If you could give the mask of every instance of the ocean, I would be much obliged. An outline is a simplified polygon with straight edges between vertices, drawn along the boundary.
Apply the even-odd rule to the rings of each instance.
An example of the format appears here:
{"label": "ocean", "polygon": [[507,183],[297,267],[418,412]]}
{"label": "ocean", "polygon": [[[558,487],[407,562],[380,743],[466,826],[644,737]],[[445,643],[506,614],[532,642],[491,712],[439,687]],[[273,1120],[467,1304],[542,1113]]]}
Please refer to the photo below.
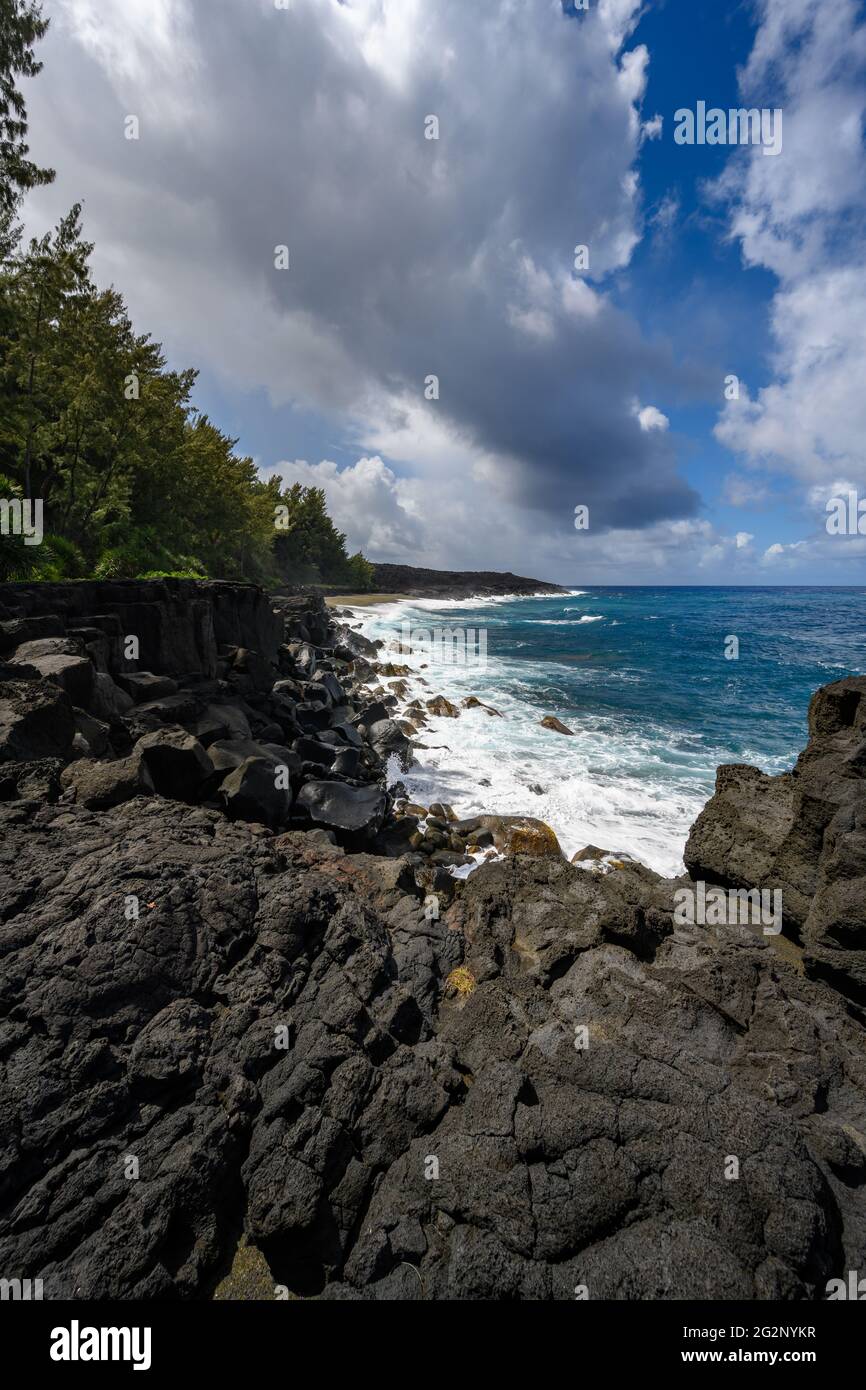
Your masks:
{"label": "ocean", "polygon": [[[690,826],[713,790],[716,766],[725,762],[749,762],[772,774],[791,767],[806,741],[808,699],[821,684],[866,671],[866,588],[791,588],[575,587],[572,593],[555,597],[455,600],[414,600],[353,610],[367,636],[385,638],[384,659],[414,667],[410,699],[443,694],[456,704],[471,694],[496,708],[503,718],[465,708],[458,719],[436,716],[419,736],[418,764],[407,773],[393,770],[417,801],[447,800],[461,816],[484,812],[532,814],[550,823],[569,857],[589,842],[612,852],[631,854],[664,875],[678,875]],[[438,628],[463,635],[465,664],[445,658],[453,638],[429,648]],[[538,721],[552,714],[573,731],[573,737],[545,730]],[[392,649],[410,630],[418,650],[410,657]]]}

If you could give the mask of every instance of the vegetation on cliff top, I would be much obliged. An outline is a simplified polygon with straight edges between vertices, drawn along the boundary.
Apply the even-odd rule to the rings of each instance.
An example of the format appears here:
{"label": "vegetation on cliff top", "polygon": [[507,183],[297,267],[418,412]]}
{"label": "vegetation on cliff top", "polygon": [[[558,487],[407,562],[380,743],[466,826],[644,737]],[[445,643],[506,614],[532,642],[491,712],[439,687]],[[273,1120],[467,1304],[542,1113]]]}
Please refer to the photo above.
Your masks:
{"label": "vegetation on cliff top", "polygon": [[348,557],[344,537],[328,516],[323,490],[260,477],[253,460],[234,451],[237,443],[192,404],[196,370],[170,370],[160,344],[134,330],[122,296],[114,287],[98,289],[89,267],[93,246],[83,238],[80,207],[76,204],[54,230],[24,246],[16,217],[26,191],[55,177],[28,159],[26,107],[16,80],[40,71],[32,50],[47,28],[40,6],[25,0],[0,0],[0,441],[0,499],[41,499],[43,543],[24,545],[21,535],[0,534],[0,579],[112,578],[167,574],[250,579],[264,584],[321,582],[369,589],[373,569],[360,553]]}

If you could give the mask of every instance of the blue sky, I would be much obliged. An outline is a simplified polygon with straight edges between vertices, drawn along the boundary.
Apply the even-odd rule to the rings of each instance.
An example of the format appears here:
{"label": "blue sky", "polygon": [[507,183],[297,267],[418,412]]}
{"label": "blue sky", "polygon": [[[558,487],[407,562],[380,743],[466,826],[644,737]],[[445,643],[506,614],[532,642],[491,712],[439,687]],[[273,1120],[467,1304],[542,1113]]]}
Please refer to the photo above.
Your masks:
{"label": "blue sky", "polygon": [[[589,0],[588,12],[565,15],[557,0],[492,0],[482,8],[451,0],[289,0],[222,0],[50,0],[44,73],[28,87],[33,152],[59,169],[57,183],[31,196],[26,217],[34,233],[80,198],[100,277],[123,290],[137,325],[165,343],[172,363],[200,368],[196,401],[268,472],[325,486],[336,521],[372,558],[468,569],[501,567],[575,583],[863,583],[866,537],[827,535],[825,502],[842,488],[866,491],[863,463],[866,278],[864,144],[866,25],[860,0],[836,0],[832,16],[811,1]],[[675,143],[675,111],[713,106],[782,109],[783,150]],[[571,521],[577,503],[590,506],[590,530],[577,534]],[[590,245],[590,270],[574,270],[574,244]],[[273,247],[290,245],[290,271],[274,269]],[[139,116],[140,141],[123,140],[123,119]],[[741,400],[724,401],[727,374],[739,376]],[[428,373],[440,377],[439,400],[424,399]],[[440,120],[439,140],[423,139],[428,114]]]}

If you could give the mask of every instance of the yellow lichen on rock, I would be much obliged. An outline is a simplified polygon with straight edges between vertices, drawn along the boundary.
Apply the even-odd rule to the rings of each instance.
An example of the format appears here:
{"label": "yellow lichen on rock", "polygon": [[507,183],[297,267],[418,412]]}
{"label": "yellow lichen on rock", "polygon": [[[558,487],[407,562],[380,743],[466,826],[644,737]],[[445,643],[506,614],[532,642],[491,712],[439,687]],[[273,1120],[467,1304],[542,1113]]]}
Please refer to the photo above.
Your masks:
{"label": "yellow lichen on rock", "polygon": [[535,857],[561,857],[562,853],[556,834],[545,822],[530,818],[512,821],[503,827],[501,848],[508,854],[523,854]]}
{"label": "yellow lichen on rock", "polygon": [[476,987],[477,982],[470,970],[463,966],[453,969],[446,979],[446,989],[450,992],[454,993],[461,997],[466,998],[473,992]]}

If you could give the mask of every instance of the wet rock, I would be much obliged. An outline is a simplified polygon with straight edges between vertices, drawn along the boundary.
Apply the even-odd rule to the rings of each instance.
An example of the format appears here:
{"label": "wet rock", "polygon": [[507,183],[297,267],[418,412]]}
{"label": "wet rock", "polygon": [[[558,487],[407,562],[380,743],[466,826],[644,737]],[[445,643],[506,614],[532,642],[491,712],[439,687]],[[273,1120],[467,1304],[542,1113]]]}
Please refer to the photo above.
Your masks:
{"label": "wet rock", "polygon": [[551,715],[546,715],[539,722],[542,728],[566,735],[573,735],[574,731],[571,730],[556,717]]}
{"label": "wet rock", "polygon": [[562,858],[562,852],[555,833],[545,822],[531,817],[483,815],[453,822],[451,829],[464,838],[471,836],[474,842],[482,846],[491,842],[500,853],[529,855],[533,857],[543,857]]}
{"label": "wet rock", "polygon": [[432,714],[439,717],[458,718],[460,714],[459,709],[443,696],[439,695],[426,701],[426,708]]}
{"label": "wet rock", "polygon": [[386,806],[386,796],[376,787],[353,787],[339,782],[324,780],[314,780],[306,783],[298,795],[297,802],[298,808],[306,812],[314,824],[354,833],[361,832],[375,833],[381,824]]}
{"label": "wet rock", "polygon": [[401,764],[407,767],[412,755],[412,745],[397,721],[392,719],[378,720],[367,728],[367,735],[372,746],[381,758],[385,758],[394,755],[401,759]]}
{"label": "wet rock", "polygon": [[460,701],[464,709],[472,709],[479,708],[483,710],[491,717],[503,717],[500,711],[482,701],[477,696],[469,696]]}

